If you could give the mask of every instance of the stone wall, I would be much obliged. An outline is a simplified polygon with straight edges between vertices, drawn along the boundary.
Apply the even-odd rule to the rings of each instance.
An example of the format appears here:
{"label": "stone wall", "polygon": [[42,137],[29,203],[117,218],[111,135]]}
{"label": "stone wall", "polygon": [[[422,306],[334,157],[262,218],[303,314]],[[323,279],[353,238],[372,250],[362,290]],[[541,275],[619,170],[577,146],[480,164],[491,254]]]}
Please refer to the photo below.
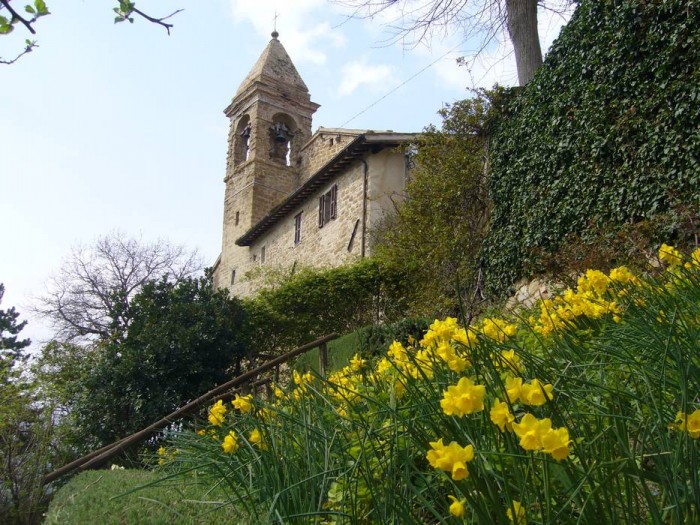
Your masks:
{"label": "stone wall", "polygon": [[301,151],[301,157],[299,183],[301,185],[314,175],[319,169],[327,163],[359,135],[360,131],[341,130],[321,127],[304,146]]}

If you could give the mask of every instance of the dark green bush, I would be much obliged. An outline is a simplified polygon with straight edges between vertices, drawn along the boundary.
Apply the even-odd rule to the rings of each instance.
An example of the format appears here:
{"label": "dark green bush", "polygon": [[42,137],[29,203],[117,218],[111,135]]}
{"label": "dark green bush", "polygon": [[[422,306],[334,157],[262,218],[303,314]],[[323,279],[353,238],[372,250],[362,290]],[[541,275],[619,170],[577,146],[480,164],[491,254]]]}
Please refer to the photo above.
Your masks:
{"label": "dark green bush", "polygon": [[[567,235],[577,234],[584,243],[623,225],[656,220],[663,214],[668,228],[657,228],[669,243],[695,228],[700,206],[700,131],[700,3],[677,0],[642,2],[635,0],[584,0],[554,45],[533,81],[506,104],[503,119],[496,125],[491,145],[489,190],[493,203],[491,227],[482,252],[488,289],[497,295],[507,293],[512,283],[527,272],[540,271],[543,254],[556,254]],[[682,230],[682,217],[690,217],[690,229]]]}
{"label": "dark green bush", "polygon": [[394,321],[401,318],[405,308],[404,291],[407,285],[403,273],[371,259],[365,259],[355,264],[326,270],[308,270],[300,272],[278,287],[261,291],[255,298],[246,302],[246,309],[251,322],[257,352],[271,352],[289,350],[334,332],[344,334],[369,324]]}
{"label": "dark green bush", "polygon": [[382,325],[370,325],[358,331],[359,349],[363,356],[376,356],[385,354],[388,348],[393,341],[398,341],[406,345],[410,337],[419,340],[421,339],[431,323],[428,319],[421,319],[408,318],[394,323]]}

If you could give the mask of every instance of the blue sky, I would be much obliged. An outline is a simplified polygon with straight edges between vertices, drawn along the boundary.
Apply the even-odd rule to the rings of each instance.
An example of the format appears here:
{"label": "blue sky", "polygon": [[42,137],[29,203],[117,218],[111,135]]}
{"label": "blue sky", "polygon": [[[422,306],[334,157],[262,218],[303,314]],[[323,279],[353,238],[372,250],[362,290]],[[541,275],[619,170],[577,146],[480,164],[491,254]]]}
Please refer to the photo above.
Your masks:
{"label": "blue sky", "polygon": [[[440,123],[436,113],[444,104],[469,96],[468,88],[517,83],[509,43],[492,42],[480,56],[470,60],[470,68],[456,66],[457,56],[472,57],[481,44],[480,38],[468,40],[458,30],[412,50],[384,43],[389,37],[385,25],[397,19],[394,11],[372,20],[346,19],[347,10],[326,0],[153,0],[136,4],[151,15],[164,15],[179,7],[186,9],[171,20],[175,25],[169,37],[162,28],[137,19],[134,24],[113,24],[112,1],[48,0],[52,15],[36,22],[38,49],[10,66],[0,66],[0,222],[4,225],[0,277],[7,290],[1,308],[15,306],[30,323],[23,335],[39,340],[50,336],[50,330],[28,311],[33,297],[42,294],[49,276],[57,271],[71,247],[116,230],[147,240],[163,239],[198,250],[208,265],[214,262],[220,250],[228,121],[222,112],[270,38],[275,10],[280,38],[309,88],[312,100],[320,104],[313,126],[419,131],[429,123]],[[544,50],[551,43],[565,19],[544,11],[540,15],[540,32]],[[0,56],[7,59],[15,55],[28,35],[18,28],[12,36],[0,37]],[[353,117],[406,81],[404,85],[350,122]]]}

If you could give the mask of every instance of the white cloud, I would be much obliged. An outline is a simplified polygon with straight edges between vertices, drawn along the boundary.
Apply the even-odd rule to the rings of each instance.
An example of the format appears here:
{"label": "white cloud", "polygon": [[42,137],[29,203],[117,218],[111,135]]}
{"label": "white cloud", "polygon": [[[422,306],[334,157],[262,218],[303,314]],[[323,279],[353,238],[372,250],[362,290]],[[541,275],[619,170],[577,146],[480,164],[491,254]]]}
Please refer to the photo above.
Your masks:
{"label": "white cloud", "polygon": [[341,78],[338,89],[338,96],[344,96],[351,95],[359,86],[366,85],[372,87],[385,87],[392,77],[394,71],[393,67],[385,64],[375,65],[369,65],[364,57],[360,59],[350,62],[343,66],[341,70]]}
{"label": "white cloud", "polygon": [[273,30],[275,13],[277,16],[277,29],[280,34],[280,40],[295,61],[323,64],[327,61],[326,51],[329,47],[336,48],[346,45],[346,38],[340,29],[332,27],[330,23],[322,20],[331,17],[333,13],[326,0],[263,1],[241,0],[231,0],[233,15],[236,22],[246,21],[252,24],[257,33],[267,38]]}

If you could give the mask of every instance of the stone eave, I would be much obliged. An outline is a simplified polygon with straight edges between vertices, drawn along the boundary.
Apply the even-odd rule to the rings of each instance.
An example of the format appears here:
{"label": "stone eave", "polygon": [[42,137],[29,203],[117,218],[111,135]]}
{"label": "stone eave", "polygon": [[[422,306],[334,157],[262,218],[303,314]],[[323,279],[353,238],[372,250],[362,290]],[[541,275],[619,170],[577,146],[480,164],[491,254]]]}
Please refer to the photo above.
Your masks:
{"label": "stone eave", "polygon": [[414,133],[372,132],[365,132],[354,139],[342,150],[323,166],[301,186],[234,242],[240,246],[249,246],[258,238],[281,220],[287,216],[312,194],[333,179],[354,161],[363,157],[368,151],[376,152],[387,147],[395,147],[413,140],[418,136]]}

